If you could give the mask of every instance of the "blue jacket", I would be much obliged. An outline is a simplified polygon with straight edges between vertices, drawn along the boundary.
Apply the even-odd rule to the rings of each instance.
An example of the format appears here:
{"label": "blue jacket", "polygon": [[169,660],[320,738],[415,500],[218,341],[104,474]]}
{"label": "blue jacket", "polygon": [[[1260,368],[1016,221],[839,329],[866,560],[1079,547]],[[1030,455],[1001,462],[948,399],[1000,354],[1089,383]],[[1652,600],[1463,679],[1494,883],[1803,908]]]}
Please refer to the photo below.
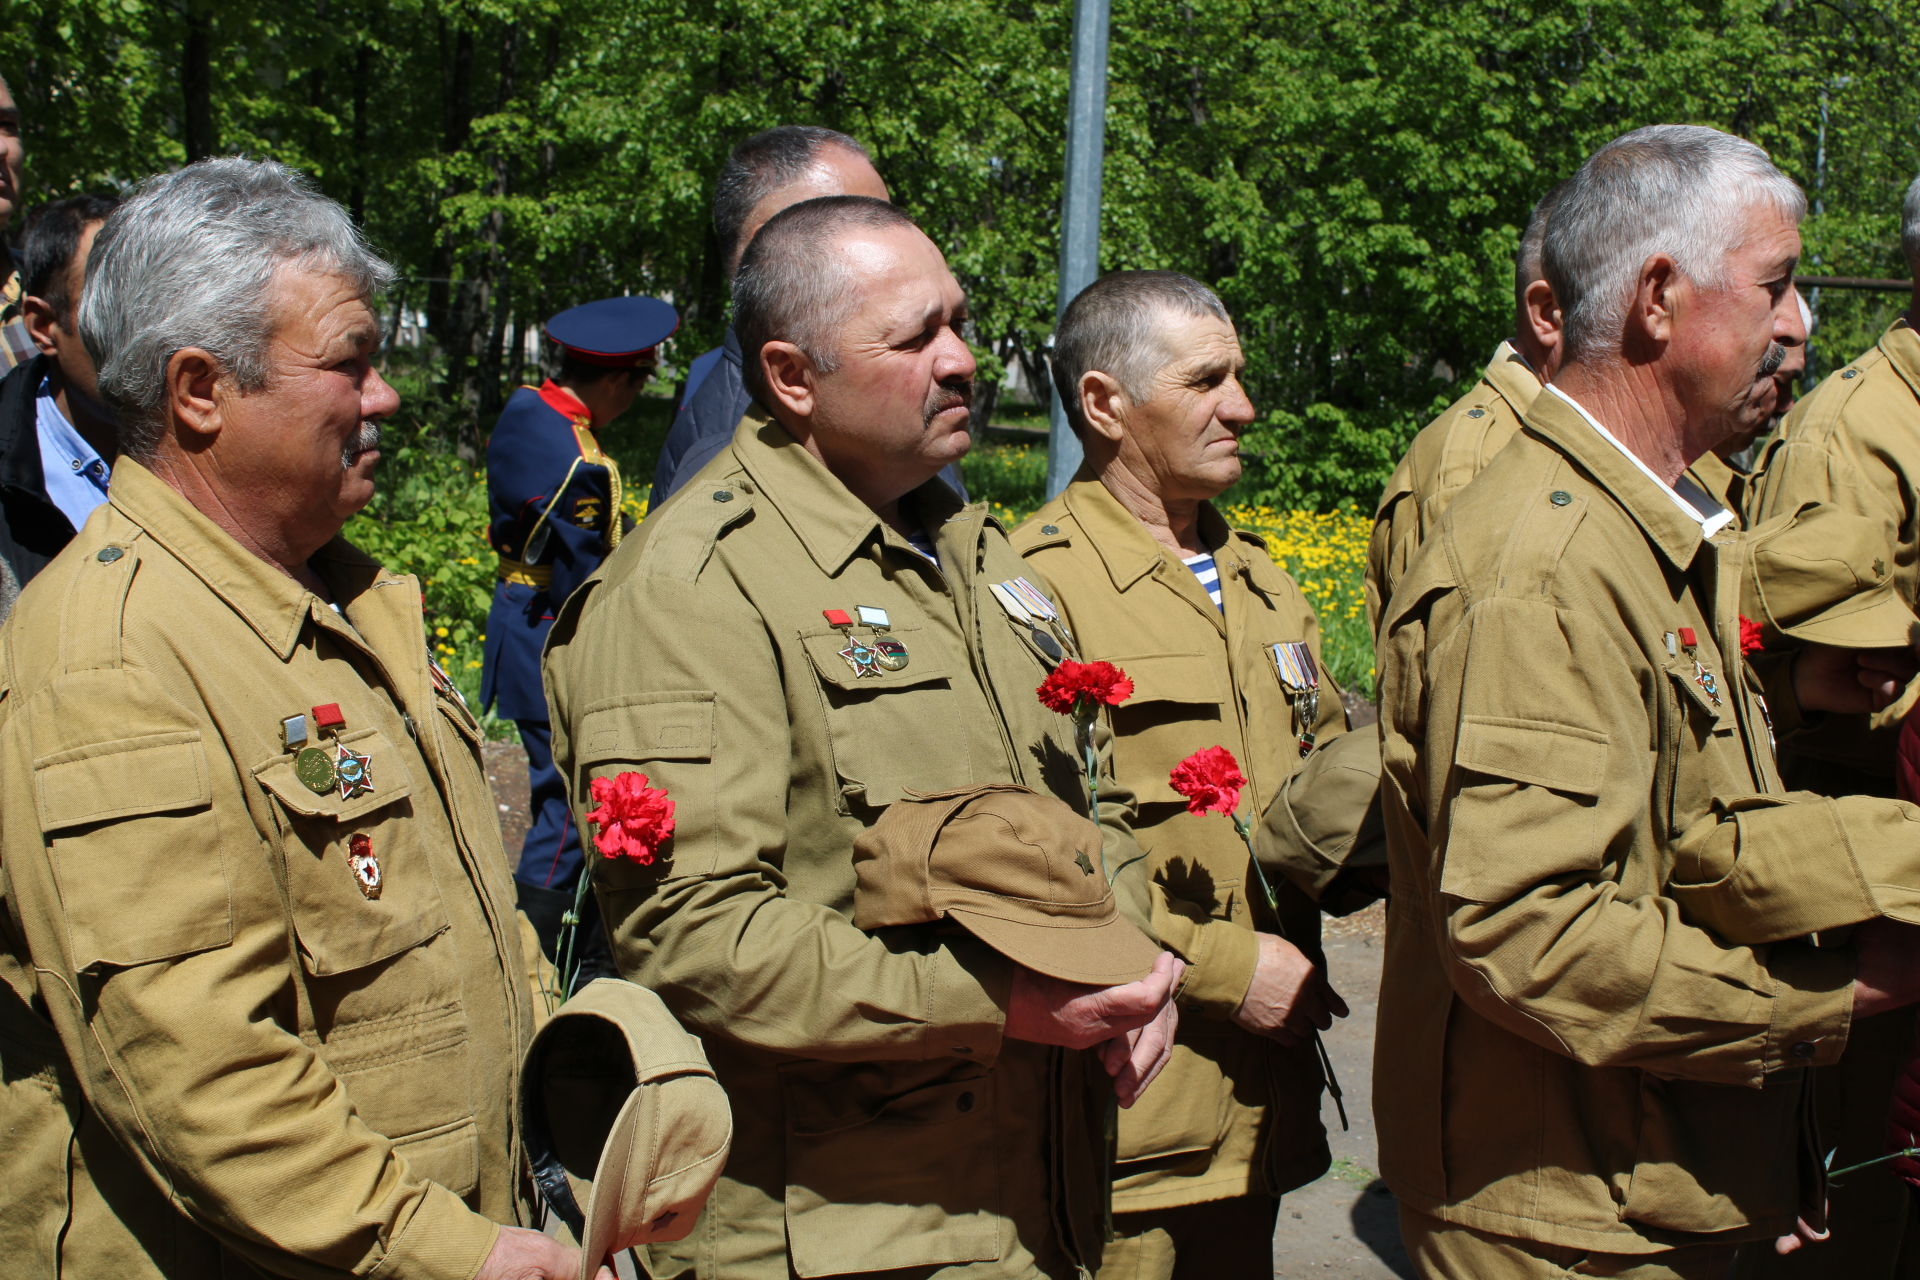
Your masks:
{"label": "blue jacket", "polygon": [[513,576],[539,578],[539,582],[501,580],[496,583],[483,652],[481,702],[506,719],[546,721],[547,713],[540,673],[541,650],[559,603],[600,566],[612,547],[611,522],[620,518],[614,493],[615,465],[601,451],[584,408],[570,393],[549,381],[540,388],[521,387],[508,399],[488,443],[489,544]]}

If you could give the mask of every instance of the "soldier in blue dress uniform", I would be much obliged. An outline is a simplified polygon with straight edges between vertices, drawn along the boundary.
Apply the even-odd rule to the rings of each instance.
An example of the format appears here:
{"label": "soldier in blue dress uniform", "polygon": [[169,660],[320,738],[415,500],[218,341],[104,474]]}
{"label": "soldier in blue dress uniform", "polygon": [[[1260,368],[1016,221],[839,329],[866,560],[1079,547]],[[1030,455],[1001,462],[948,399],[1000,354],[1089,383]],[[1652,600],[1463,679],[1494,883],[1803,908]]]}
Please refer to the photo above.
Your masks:
{"label": "soldier in blue dress uniform", "polygon": [[[489,540],[500,565],[483,652],[482,702],[518,726],[529,760],[531,822],[515,873],[519,904],[533,923],[549,956],[557,956],[562,915],[570,908],[583,863],[581,839],[569,813],[562,778],[553,766],[548,712],[541,681],[540,656],[555,613],[570,592],[595,571],[625,533],[620,468],[602,449],[597,434],[627,410],[658,364],[657,348],[678,326],[677,312],[665,302],[649,297],[621,297],[584,304],[552,316],[544,331],[560,349],[559,370],[539,387],[522,386],[508,399],[488,443]],[[611,972],[597,911],[587,911],[579,940],[587,972]]]}

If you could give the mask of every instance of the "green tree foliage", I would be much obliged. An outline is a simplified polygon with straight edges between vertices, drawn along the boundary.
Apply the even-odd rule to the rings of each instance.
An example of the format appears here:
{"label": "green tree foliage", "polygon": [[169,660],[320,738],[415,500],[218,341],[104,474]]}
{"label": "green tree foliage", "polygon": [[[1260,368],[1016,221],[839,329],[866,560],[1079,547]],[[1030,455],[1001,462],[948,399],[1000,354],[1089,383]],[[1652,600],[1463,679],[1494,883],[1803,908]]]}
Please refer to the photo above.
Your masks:
{"label": "green tree foliage", "polygon": [[[1035,384],[1052,317],[1070,6],[1060,0],[573,0],[167,0],[0,0],[0,66],[26,110],[32,194],[115,186],[204,153],[246,150],[298,164],[351,207],[407,276],[395,303],[427,315],[439,378],[432,418],[474,442],[520,368],[521,339],[552,309],[621,289],[666,294],[684,308],[680,361],[713,342],[724,324],[724,275],[707,216],[712,174],[732,141],[775,122],[827,123],[866,141],[898,198],[928,227],[971,292],[986,373],[1021,366]],[[1240,322],[1260,417],[1242,497],[1284,505],[1368,504],[1407,437],[1472,378],[1510,324],[1510,258],[1532,202],[1595,146],[1631,126],[1662,120],[1714,124],[1756,139],[1811,191],[1807,270],[1898,276],[1897,199],[1920,162],[1919,0],[1607,0],[1527,6],[1496,0],[1114,0],[1102,266],[1179,268],[1217,285]],[[1821,361],[1828,367],[1864,346],[1903,300],[1828,292],[1821,299]]]}

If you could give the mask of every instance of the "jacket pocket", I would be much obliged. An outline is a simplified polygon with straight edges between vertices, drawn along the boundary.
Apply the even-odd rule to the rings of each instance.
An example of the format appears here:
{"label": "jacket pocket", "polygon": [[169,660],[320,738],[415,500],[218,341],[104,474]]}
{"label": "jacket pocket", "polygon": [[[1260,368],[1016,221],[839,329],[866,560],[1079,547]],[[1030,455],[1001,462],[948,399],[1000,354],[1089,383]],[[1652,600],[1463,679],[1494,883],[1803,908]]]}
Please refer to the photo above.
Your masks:
{"label": "jacket pocket", "polygon": [[1758,1090],[1660,1078],[1641,1074],[1639,1138],[1633,1170],[1620,1211],[1624,1219],[1653,1228],[1688,1233],[1719,1233],[1751,1225],[1783,1229],[1792,1221],[1800,1172],[1797,1156],[1798,1127],[1793,1116],[1801,1101],[1803,1083],[1798,1073],[1783,1073]]}
{"label": "jacket pocket", "polygon": [[853,1065],[801,1062],[782,1066],[781,1077],[788,1124],[785,1211],[792,1267],[800,1278],[994,1261],[1002,1256],[1000,1178],[995,1161],[995,1076],[975,1065],[922,1064]]}
{"label": "jacket pocket", "polygon": [[448,918],[427,856],[412,825],[411,782],[401,754],[379,730],[370,728],[340,735],[339,744],[370,760],[372,790],[357,796],[342,796],[338,786],[318,795],[297,778],[292,755],[276,757],[252,772],[273,801],[294,928],[303,965],[316,978],[339,974],[382,962],[424,942],[448,927]]}
{"label": "jacket pocket", "polygon": [[[576,819],[596,807],[590,797],[591,779],[631,771],[646,775],[651,785],[666,790],[674,802],[674,833],[665,845],[653,874],[663,879],[710,875],[719,859],[718,805],[713,765],[717,749],[718,705],[713,690],[689,690],[623,695],[589,705],[574,730],[572,748],[576,763],[571,796]],[[632,875],[635,864],[628,864],[623,874]],[[604,862],[595,878],[607,874]]]}
{"label": "jacket pocket", "polygon": [[1184,800],[1172,787],[1168,777],[1175,766],[1196,751],[1215,745],[1226,745],[1228,685],[1221,665],[1198,655],[1165,653],[1116,657],[1110,660],[1134,681],[1134,695],[1112,711],[1116,775],[1129,783],[1139,804],[1185,804]]}
{"label": "jacket pocket", "polygon": [[469,1117],[394,1141],[395,1151],[417,1178],[437,1183],[465,1199],[477,1189],[479,1170],[477,1123]]}
{"label": "jacket pocket", "polygon": [[839,784],[841,813],[850,813],[854,801],[878,810],[914,791],[940,791],[972,781],[966,747],[966,731],[958,722],[959,702],[951,686],[949,668],[934,655],[920,627],[898,625],[889,633],[907,647],[909,663],[896,671],[854,662],[842,654],[853,642],[837,630],[804,634],[801,641],[813,666],[828,728],[830,750]]}

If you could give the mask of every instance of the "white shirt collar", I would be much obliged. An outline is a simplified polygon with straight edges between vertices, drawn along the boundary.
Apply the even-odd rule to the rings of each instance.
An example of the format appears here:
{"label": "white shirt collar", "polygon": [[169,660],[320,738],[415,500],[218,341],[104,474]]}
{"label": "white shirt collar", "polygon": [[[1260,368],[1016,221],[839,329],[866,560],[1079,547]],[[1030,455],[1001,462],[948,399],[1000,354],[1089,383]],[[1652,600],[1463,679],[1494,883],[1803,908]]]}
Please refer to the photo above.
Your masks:
{"label": "white shirt collar", "polygon": [[1683,472],[1678,487],[1667,484],[1580,404],[1557,386],[1549,384],[1545,389],[1557,396],[1574,409],[1602,438],[1616,449],[1665,494],[1675,505],[1700,526],[1703,537],[1709,538],[1732,523],[1736,517]]}

